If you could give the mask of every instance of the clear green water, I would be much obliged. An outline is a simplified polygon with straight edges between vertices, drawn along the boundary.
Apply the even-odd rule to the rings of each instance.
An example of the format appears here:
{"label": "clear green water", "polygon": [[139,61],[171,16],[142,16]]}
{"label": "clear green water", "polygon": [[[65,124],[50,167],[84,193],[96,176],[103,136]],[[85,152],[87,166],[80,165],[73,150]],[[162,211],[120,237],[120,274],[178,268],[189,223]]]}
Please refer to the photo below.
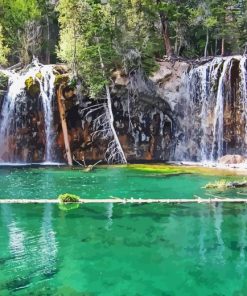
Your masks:
{"label": "clear green water", "polygon": [[215,206],[211,205],[118,205],[107,204],[103,205],[81,205],[78,209],[68,212],[60,211],[57,205],[0,205],[0,295],[44,295],[48,296],[111,295],[163,295],[246,295],[247,287],[247,206],[228,204]]}
{"label": "clear green water", "polygon": [[[247,205],[222,204],[214,205],[199,204],[189,205],[115,205],[110,204],[81,205],[76,209],[66,211],[59,205],[0,205],[0,296],[22,295],[63,296],[126,295],[130,296],[207,295],[246,295],[247,287]],[[0,198],[56,198],[58,194],[67,192],[77,194],[84,198],[106,198],[111,196],[127,198],[191,198],[195,195],[209,197],[206,190],[200,187],[222,177],[193,174],[173,175],[122,168],[98,169],[91,173],[86,173],[79,170],[60,169],[56,168],[22,169],[0,169]],[[237,197],[237,191],[209,191],[220,196]]]}
{"label": "clear green water", "polygon": [[[201,188],[209,182],[223,178],[219,176],[210,176],[194,174],[170,175],[159,173],[141,171],[125,168],[118,168],[98,169],[90,173],[86,173],[81,170],[73,170],[61,168],[49,168],[27,169],[0,169],[0,198],[4,199],[15,198],[35,199],[36,198],[56,198],[59,194],[66,193],[78,194],[82,198],[106,198],[110,197],[131,198],[193,198],[194,194],[203,197],[208,197],[208,192]],[[233,197],[234,193],[230,191],[224,192],[214,192],[209,193]]]}

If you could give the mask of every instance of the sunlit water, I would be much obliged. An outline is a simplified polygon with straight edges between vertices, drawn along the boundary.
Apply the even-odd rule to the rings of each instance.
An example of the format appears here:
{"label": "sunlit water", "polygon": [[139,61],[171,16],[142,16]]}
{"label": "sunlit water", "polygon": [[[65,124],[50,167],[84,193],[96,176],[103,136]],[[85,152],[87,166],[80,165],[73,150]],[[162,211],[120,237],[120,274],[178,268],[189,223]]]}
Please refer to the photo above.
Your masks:
{"label": "sunlit water", "polygon": [[[203,197],[209,197],[210,194],[214,194],[233,197],[237,194],[229,189],[227,192],[207,191],[203,188],[208,182],[223,178],[219,176],[206,176],[194,174],[168,175],[160,173],[140,171],[126,168],[100,168],[88,173],[84,172],[80,169],[54,168],[43,168],[5,168],[0,169],[0,198],[8,199],[13,198],[17,199],[21,198],[28,199],[42,199],[57,198],[58,194],[69,193],[78,195],[82,198],[107,198],[111,197],[128,198],[169,198],[173,199],[180,198],[192,198],[196,195]],[[241,195],[237,197],[245,197]]]}
{"label": "sunlit water", "polygon": [[75,295],[198,295],[246,295],[247,275],[247,205],[216,205],[118,205],[106,204],[104,205],[82,205],[77,209],[66,212],[59,209],[57,205],[0,205],[0,295],[44,295],[48,296]]}

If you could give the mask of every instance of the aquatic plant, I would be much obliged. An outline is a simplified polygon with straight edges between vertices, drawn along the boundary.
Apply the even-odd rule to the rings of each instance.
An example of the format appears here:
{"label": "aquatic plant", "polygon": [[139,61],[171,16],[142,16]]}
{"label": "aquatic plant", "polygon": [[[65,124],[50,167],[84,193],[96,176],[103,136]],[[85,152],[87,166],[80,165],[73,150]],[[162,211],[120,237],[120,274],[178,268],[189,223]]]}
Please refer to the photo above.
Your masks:
{"label": "aquatic plant", "polygon": [[79,196],[67,193],[63,194],[60,194],[58,197],[60,203],[72,203],[79,202],[80,198]]}
{"label": "aquatic plant", "polygon": [[245,179],[240,180],[228,181],[224,179],[216,181],[214,183],[210,183],[206,184],[203,188],[208,189],[219,189],[223,190],[228,188],[232,188],[247,187],[247,180]]}
{"label": "aquatic plant", "polygon": [[229,187],[228,184],[229,186],[229,182],[227,180],[223,179],[222,180],[214,181],[216,182],[212,183],[211,182],[205,185],[206,186],[202,188],[209,189],[224,189]]}
{"label": "aquatic plant", "polygon": [[76,209],[78,209],[80,205],[79,203],[74,203],[70,204],[72,203],[67,204],[63,202],[64,203],[60,203],[59,205],[59,209],[66,212]]}

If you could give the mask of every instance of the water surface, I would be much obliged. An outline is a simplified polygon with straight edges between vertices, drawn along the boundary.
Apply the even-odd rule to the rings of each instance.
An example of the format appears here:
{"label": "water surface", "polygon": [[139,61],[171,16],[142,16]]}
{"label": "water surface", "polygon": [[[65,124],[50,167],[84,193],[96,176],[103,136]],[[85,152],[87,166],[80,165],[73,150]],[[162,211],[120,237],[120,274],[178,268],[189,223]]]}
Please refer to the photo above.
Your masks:
{"label": "water surface", "polygon": [[48,296],[89,295],[184,295],[246,295],[247,281],[247,205],[220,204],[216,205],[120,205],[107,204],[103,205],[82,205],[77,209],[66,212],[59,209],[57,205],[0,205],[0,295],[44,295]]}
{"label": "water surface", "polygon": [[[0,170],[0,199],[20,198],[29,199],[42,199],[57,198],[58,194],[69,193],[76,194],[83,198],[107,198],[111,197],[128,198],[186,198],[193,198],[195,194],[204,197],[209,197],[209,194],[213,194],[232,197],[236,197],[236,191],[221,192],[215,191],[211,192],[201,188],[207,184],[223,177],[219,176],[196,174],[166,174],[161,172],[137,170],[130,168],[108,167],[110,168],[99,168],[89,173],[84,172],[79,169],[57,168],[6,168]],[[245,197],[243,194],[237,197]]]}

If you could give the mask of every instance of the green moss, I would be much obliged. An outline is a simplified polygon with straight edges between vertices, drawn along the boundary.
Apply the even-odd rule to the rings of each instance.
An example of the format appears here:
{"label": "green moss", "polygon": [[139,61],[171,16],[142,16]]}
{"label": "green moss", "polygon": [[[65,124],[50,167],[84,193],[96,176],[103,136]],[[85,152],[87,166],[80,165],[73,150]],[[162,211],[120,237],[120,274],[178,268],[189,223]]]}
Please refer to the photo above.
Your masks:
{"label": "green moss", "polygon": [[[39,82],[35,79],[32,78],[34,77],[30,77],[26,79],[25,84],[27,93],[33,97],[34,97],[38,95],[39,95],[40,91],[40,87]],[[36,75],[38,79],[42,79],[42,75],[41,78],[40,77],[41,73],[37,73]]]}
{"label": "green moss", "polygon": [[227,180],[223,179],[224,180],[220,180],[213,182],[215,183],[210,183],[206,184],[204,188],[207,189],[225,189],[229,187],[229,182]]}
{"label": "green moss", "polygon": [[210,183],[206,184],[203,188],[208,189],[215,189],[224,190],[230,188],[236,188],[243,187],[247,187],[247,179],[243,178],[245,179],[237,180],[226,180],[224,179],[213,182],[215,183]]}
{"label": "green moss", "polygon": [[55,77],[55,85],[58,86],[63,84],[63,85],[68,83],[69,79],[68,75],[61,74],[57,74]]}
{"label": "green moss", "polygon": [[42,78],[42,74],[43,73],[39,72],[35,75],[39,80],[42,80],[43,76]]}
{"label": "green moss", "polygon": [[240,172],[236,170],[237,171],[223,169],[209,168],[197,166],[174,165],[160,164],[130,164],[126,166],[126,167],[130,169],[137,170],[145,172],[157,173],[166,174],[186,174],[184,173],[190,174],[211,175],[223,176],[246,175],[246,172]]}
{"label": "green moss", "polygon": [[63,211],[67,211],[65,212],[70,211],[76,209],[78,209],[80,205],[78,204],[80,203],[76,203],[70,204],[60,203],[59,205],[59,209]]}
{"label": "green moss", "polygon": [[58,197],[60,203],[74,203],[79,202],[80,198],[79,196],[67,193],[63,194],[60,194]]}

